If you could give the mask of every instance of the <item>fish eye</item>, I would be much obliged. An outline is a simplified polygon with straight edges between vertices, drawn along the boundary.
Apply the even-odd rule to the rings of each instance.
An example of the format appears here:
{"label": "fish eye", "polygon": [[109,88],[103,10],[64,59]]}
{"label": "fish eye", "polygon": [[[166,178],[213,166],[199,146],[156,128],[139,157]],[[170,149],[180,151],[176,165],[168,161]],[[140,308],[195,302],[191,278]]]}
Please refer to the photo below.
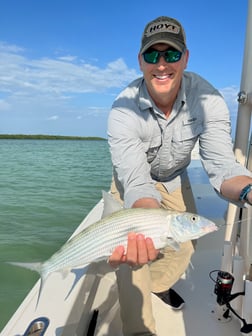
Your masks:
{"label": "fish eye", "polygon": [[190,218],[190,219],[192,222],[196,222],[198,220],[198,216],[196,215],[192,215]]}

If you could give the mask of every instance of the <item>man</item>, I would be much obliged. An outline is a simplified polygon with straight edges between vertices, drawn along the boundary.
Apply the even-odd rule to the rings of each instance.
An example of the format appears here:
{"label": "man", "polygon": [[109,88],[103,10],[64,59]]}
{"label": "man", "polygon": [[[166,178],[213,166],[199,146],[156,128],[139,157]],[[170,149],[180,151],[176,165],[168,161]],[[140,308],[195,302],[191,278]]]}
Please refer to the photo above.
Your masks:
{"label": "man", "polygon": [[[232,201],[252,203],[251,173],[235,161],[230,134],[230,122],[228,109],[221,95],[212,85],[196,74],[185,71],[189,56],[184,29],[177,20],[167,17],[159,17],[146,25],[142,38],[138,60],[143,77],[135,80],[116,98],[109,117],[108,128],[109,143],[114,171],[114,182],[111,189],[113,196],[123,202],[125,208],[135,207],[152,208],[162,207],[182,211],[196,211],[186,169],[191,159],[191,152],[195,144],[199,139],[200,156],[204,167],[208,174],[211,184],[220,195]],[[194,250],[192,242],[182,243],[178,252],[169,248],[165,249],[162,258],[157,258],[158,254],[151,239],[140,234],[130,233],[126,255],[123,246],[116,248],[110,259],[111,266],[122,264],[117,272],[117,276],[124,335],[157,335],[151,307],[151,292],[155,293],[164,303],[178,309],[183,306],[184,300],[171,288],[187,268]],[[154,261],[149,266],[148,261]]]}

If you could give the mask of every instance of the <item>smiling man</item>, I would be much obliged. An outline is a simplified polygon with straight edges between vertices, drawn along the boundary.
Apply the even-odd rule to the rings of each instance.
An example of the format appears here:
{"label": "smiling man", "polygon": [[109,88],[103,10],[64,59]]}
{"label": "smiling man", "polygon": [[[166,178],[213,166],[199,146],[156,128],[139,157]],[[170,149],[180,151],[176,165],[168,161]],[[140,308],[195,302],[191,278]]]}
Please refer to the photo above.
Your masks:
{"label": "smiling man", "polygon": [[[182,211],[196,212],[192,193],[186,170],[191,160],[191,153],[197,141],[199,141],[200,157],[212,185],[219,194],[232,201],[252,204],[252,182],[251,173],[236,162],[232,149],[229,112],[221,95],[212,85],[195,73],[185,71],[189,57],[184,30],[181,24],[175,19],[162,16],[147,24],[143,34],[138,58],[143,77],[137,79],[121,92],[114,102],[109,116],[108,129],[109,144],[112,158],[114,178],[111,188],[112,195],[123,203],[126,208],[134,207],[153,208],[162,207]],[[132,232],[129,236],[127,251],[121,246],[116,249],[109,260],[112,266],[120,265],[117,276],[124,335],[156,335],[155,322],[152,313],[151,292],[155,293],[164,303],[174,309],[182,309],[184,300],[171,288],[178,280],[187,268],[194,250],[192,242],[182,243],[178,252],[169,247],[162,251],[162,258],[157,258],[158,254],[150,238]]]}

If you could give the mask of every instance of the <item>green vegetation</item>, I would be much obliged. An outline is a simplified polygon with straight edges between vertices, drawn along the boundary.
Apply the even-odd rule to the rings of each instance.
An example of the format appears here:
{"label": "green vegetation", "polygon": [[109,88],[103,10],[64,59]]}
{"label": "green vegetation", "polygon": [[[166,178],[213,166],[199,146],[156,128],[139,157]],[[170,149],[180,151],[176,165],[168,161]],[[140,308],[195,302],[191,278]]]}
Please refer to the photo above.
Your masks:
{"label": "green vegetation", "polygon": [[106,140],[105,138],[97,137],[86,137],[74,136],[70,136],[50,135],[33,135],[15,134],[0,134],[0,139],[20,139],[24,140],[28,139],[47,140]]}

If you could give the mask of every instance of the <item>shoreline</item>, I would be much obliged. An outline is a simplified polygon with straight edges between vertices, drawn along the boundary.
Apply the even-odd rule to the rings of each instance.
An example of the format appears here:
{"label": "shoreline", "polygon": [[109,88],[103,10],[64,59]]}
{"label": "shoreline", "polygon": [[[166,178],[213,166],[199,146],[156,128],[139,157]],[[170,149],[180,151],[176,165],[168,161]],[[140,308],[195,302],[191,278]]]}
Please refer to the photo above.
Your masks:
{"label": "shoreline", "polygon": [[90,137],[72,136],[50,135],[36,134],[27,135],[25,134],[0,134],[0,140],[3,139],[3,140],[10,139],[30,140],[100,140],[104,141],[107,139],[100,137],[94,137],[88,136]]}

